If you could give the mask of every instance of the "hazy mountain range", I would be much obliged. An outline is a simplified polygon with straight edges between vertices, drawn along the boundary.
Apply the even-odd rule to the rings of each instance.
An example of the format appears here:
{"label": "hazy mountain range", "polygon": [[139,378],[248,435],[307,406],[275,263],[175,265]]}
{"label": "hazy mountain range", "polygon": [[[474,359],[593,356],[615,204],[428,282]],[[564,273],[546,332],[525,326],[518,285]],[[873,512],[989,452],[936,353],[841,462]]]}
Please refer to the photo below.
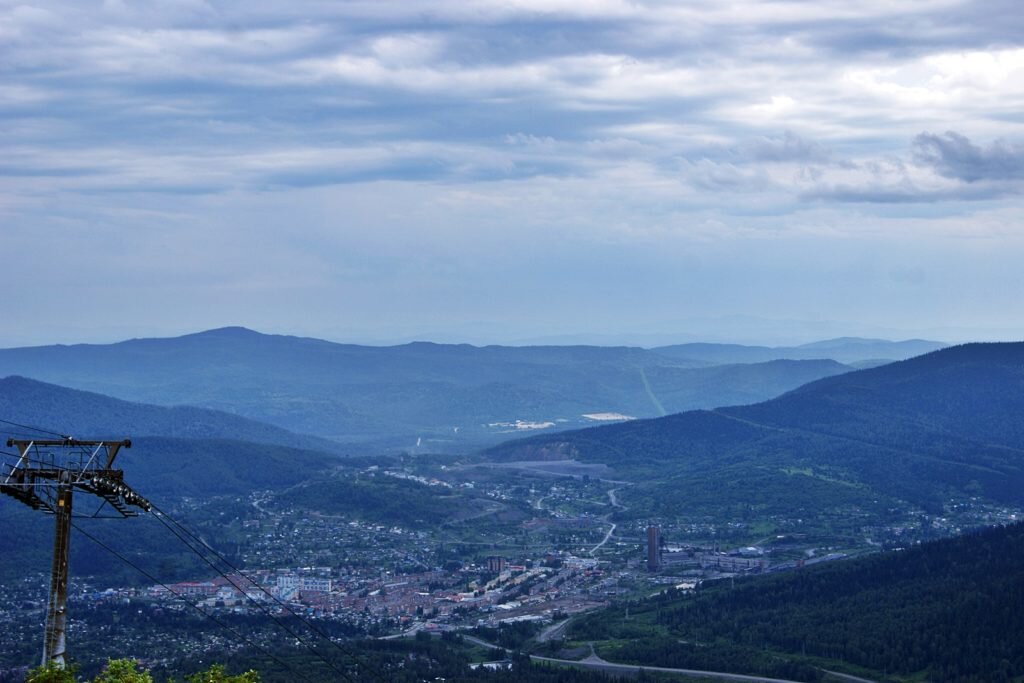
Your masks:
{"label": "hazy mountain range", "polygon": [[855,364],[874,361],[881,362],[906,359],[946,347],[943,343],[916,339],[896,342],[884,340],[844,337],[794,346],[767,347],[729,344],[689,343],[657,347],[651,350],[668,357],[719,364],[728,363],[756,363],[782,359],[799,360],[827,358],[843,363]]}
{"label": "hazy mountain range", "polygon": [[585,414],[614,413],[638,417],[651,417],[684,410],[763,401],[810,381],[851,370],[834,358],[850,362],[898,359],[938,343],[846,339],[791,349],[718,345],[687,345],[659,348],[572,346],[521,347],[449,345],[420,342],[390,347],[359,346],[306,338],[262,334],[242,328],[224,328],[175,338],[131,340],[115,344],[30,347],[0,350],[0,376],[18,375],[129,400],[168,406],[184,404],[221,410],[291,430],[350,443],[361,442],[391,448],[449,449],[504,439],[516,431],[541,426],[554,430],[591,424]]}

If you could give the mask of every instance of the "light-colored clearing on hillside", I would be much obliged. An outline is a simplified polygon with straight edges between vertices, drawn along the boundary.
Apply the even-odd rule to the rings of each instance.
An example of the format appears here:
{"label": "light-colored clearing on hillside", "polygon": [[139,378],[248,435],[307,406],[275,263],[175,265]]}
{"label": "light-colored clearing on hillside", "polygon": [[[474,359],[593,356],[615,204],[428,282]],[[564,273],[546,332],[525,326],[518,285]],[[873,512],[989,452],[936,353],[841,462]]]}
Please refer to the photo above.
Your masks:
{"label": "light-colored clearing on hillside", "polygon": [[596,413],[583,414],[582,417],[594,421],[624,421],[637,419],[635,417],[615,412],[600,412]]}

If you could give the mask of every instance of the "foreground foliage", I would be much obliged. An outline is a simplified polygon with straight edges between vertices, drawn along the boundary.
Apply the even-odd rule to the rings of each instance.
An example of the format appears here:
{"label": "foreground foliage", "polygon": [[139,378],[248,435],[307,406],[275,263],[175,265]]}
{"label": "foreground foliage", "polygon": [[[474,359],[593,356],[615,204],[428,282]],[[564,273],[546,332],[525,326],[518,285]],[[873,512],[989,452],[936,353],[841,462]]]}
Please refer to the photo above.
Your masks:
{"label": "foreground foliage", "polygon": [[[603,673],[533,664],[526,655],[513,654],[505,662],[505,666],[496,670],[468,667],[467,649],[458,636],[448,636],[443,639],[431,638],[425,635],[414,640],[394,641],[367,641],[363,643],[367,648],[360,651],[360,667],[343,667],[344,680],[401,683],[437,680],[489,683],[609,683],[615,679]],[[289,667],[286,672],[272,665],[260,673],[252,670],[236,675],[227,674],[224,665],[217,664],[204,671],[184,677],[185,683],[254,683],[297,680],[297,671],[301,680],[326,683],[343,679],[337,672],[325,669],[303,655],[296,658],[286,656]],[[149,672],[139,670],[134,659],[110,660],[102,673],[88,683],[153,683],[154,679]],[[61,669],[50,665],[31,670],[24,683],[79,683],[73,668]],[[495,655],[505,655],[504,651],[495,651]]]}
{"label": "foreground foliage", "polygon": [[[90,683],[154,683],[150,672],[139,670],[137,661],[130,659],[115,659],[109,660],[103,670]],[[250,670],[238,675],[228,675],[223,665],[215,664],[208,669],[185,677],[186,683],[259,683],[260,679],[258,672]],[[76,683],[75,667],[61,668],[50,662],[27,672],[26,683]]]}

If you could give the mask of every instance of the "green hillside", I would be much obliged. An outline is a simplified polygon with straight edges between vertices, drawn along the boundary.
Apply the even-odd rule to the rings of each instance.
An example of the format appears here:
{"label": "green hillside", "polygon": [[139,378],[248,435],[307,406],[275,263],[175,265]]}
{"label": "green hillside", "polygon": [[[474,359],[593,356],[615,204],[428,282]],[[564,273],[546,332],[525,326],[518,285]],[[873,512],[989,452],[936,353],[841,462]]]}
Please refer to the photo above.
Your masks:
{"label": "green hillside", "polygon": [[1024,410],[1024,343],[1008,344],[973,344],[945,349],[906,361],[818,380],[773,400],[753,405],[683,413],[664,417],[511,442],[486,451],[483,457],[500,460],[575,459],[612,465],[616,476],[639,483],[629,491],[633,514],[743,513],[749,517],[819,510],[837,501],[848,504],[850,513],[871,512],[898,500],[936,512],[952,497],[974,497],[1001,504],[1024,505],[1024,429],[1019,418]]}
{"label": "green hillside", "polygon": [[1019,636],[1024,630],[1024,525],[1016,524],[854,560],[827,563],[783,574],[706,583],[692,596],[671,590],[653,599],[623,605],[588,616],[571,628],[569,638],[607,642],[597,648],[606,658],[649,665],[791,675],[808,665],[850,670],[875,680],[926,680],[952,682],[989,682],[1017,680],[1024,674],[1024,645]]}

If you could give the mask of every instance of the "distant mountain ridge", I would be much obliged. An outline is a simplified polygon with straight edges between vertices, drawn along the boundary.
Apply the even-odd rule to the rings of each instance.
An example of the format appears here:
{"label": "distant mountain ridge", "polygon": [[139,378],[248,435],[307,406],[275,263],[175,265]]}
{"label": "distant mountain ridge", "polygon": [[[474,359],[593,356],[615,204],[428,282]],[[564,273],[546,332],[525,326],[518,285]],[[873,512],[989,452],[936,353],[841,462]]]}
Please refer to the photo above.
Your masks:
{"label": "distant mountain ridge", "polygon": [[[160,436],[181,439],[222,439],[318,450],[337,453],[344,448],[341,444],[318,438],[293,433],[284,429],[220,411],[188,406],[164,407],[120,400],[100,394],[72,389],[17,376],[0,378],[0,419],[80,438],[122,439],[128,437]],[[60,438],[8,424],[0,424],[0,435],[20,437]]]}
{"label": "distant mountain ridge", "polygon": [[9,439],[59,439],[61,434],[82,439],[131,439],[133,448],[122,451],[118,462],[141,492],[168,500],[182,496],[246,495],[254,489],[292,485],[337,466],[347,446],[323,439],[291,433],[284,429],[218,411],[187,406],[165,407],[130,402],[15,376],[0,378],[0,448]]}
{"label": "distant mountain ridge", "polygon": [[652,348],[652,351],[674,358],[713,363],[755,363],[781,359],[800,360],[827,358],[843,363],[886,360],[890,361],[903,360],[947,347],[945,343],[916,339],[895,342],[886,340],[842,337],[789,347],[771,347],[728,344],[690,343]]}
{"label": "distant mountain ridge", "polygon": [[451,444],[496,441],[517,424],[546,425],[553,430],[586,424],[585,414],[614,413],[645,418],[692,408],[754,402],[775,396],[811,380],[848,371],[849,367],[828,359],[774,361],[769,365],[737,365],[727,369],[635,347],[556,346],[524,347],[449,345],[419,342],[390,347],[370,347],[306,338],[263,334],[239,327],[229,327],[167,339],[137,339],[106,345],[45,346],[0,350],[0,375],[14,374],[125,399],[160,405],[193,405],[226,411],[290,430],[348,442],[360,441],[411,449],[422,439],[425,448],[444,448]]}
{"label": "distant mountain ridge", "polygon": [[897,498],[937,510],[949,496],[980,496],[1005,503],[1024,504],[1024,364],[1024,343],[993,343],[951,347],[905,361],[817,380],[779,397],[758,404],[687,413],[510,442],[486,451],[486,457],[508,460],[573,458],[612,465],[618,474],[641,479],[655,472],[691,505],[708,497],[703,492],[727,484],[752,496],[770,486],[795,492],[791,501],[774,501],[782,510],[798,506],[801,487],[857,500],[861,506],[883,498]]}

